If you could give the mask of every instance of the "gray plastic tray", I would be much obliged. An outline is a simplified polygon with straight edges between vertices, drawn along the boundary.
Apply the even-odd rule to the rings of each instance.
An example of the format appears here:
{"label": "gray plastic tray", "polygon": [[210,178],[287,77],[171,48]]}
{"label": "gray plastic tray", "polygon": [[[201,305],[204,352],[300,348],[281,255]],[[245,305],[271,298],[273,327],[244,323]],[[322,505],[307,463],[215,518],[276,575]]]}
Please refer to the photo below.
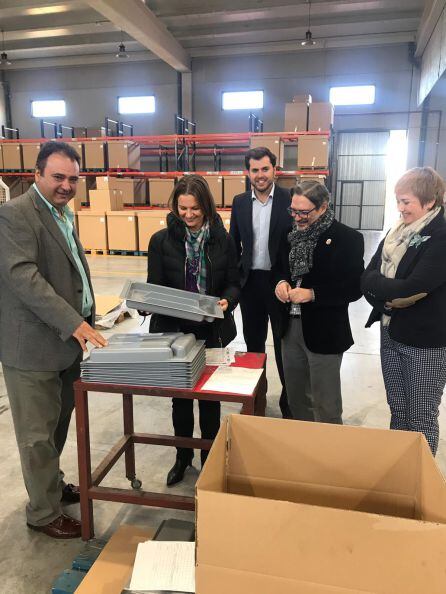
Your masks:
{"label": "gray plastic tray", "polygon": [[218,304],[219,298],[163,286],[146,283],[127,281],[121,294],[121,298],[125,299],[128,307],[152,313],[158,313],[160,314],[198,322],[205,321],[211,322],[215,319],[224,317],[223,311]]}

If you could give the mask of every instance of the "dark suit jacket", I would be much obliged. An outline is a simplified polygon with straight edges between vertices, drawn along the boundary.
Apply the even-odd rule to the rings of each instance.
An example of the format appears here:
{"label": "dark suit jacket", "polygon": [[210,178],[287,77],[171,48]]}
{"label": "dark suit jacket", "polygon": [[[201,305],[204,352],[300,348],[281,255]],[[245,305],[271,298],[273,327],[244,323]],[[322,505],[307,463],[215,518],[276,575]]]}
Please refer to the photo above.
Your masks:
{"label": "dark suit jacket", "polygon": [[[8,202],[0,208],[0,359],[4,364],[24,370],[41,371],[58,371],[68,368],[82,352],[79,343],[72,336],[73,331],[83,322],[82,311],[83,282],[66,240],[48,208],[32,187],[27,193]],[[82,263],[88,276],[90,271],[75,230],[74,235]],[[94,307],[91,315],[94,321]]]}
{"label": "dark suit jacket", "polygon": [[400,262],[394,279],[384,277],[380,272],[382,251],[384,240],[382,241],[362,277],[362,286],[366,299],[374,307],[366,325],[368,327],[381,318],[385,302],[397,298],[408,297],[420,293],[429,293],[426,297],[406,308],[392,310],[389,332],[390,337],[396,341],[411,346],[422,348],[434,348],[446,346],[446,224],[443,210],[419,234],[431,238],[417,246],[409,247]]}
{"label": "dark suit jacket", "polygon": [[[252,214],[252,193],[250,191],[236,196],[233,201],[230,225],[230,234],[234,239],[236,246],[239,263],[242,288],[245,284],[252,266],[253,237]],[[276,185],[273,196],[269,234],[269,240],[268,244],[271,266],[274,267],[276,261],[280,243],[292,227],[292,219],[287,210],[291,203],[291,198],[288,190],[281,188]]]}
{"label": "dark suit jacket", "polygon": [[[364,267],[363,257],[364,249],[363,236],[357,231],[334,220],[332,224],[319,238],[313,254],[313,265],[309,272],[302,277],[301,287],[314,289],[315,301],[301,304],[302,329],[306,346],[312,352],[323,354],[338,354],[347,350],[353,343],[348,314],[348,304],[361,298],[360,280]],[[281,257],[274,272],[276,281],[286,280],[292,285],[289,267],[289,242],[281,246]]]}

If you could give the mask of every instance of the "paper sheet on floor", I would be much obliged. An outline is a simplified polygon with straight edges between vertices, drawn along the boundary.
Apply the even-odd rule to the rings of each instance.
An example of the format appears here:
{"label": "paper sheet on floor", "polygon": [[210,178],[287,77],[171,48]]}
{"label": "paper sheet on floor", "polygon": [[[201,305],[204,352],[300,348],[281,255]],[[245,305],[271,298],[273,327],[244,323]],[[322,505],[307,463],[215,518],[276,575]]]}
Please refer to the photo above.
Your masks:
{"label": "paper sheet on floor", "polygon": [[130,590],[152,590],[182,592],[195,592],[195,542],[148,541],[138,545],[130,586]]}
{"label": "paper sheet on floor", "polygon": [[251,369],[239,367],[233,367],[219,366],[204,385],[202,386],[201,390],[206,391],[211,391],[251,395],[252,394],[263,372],[263,369]]}

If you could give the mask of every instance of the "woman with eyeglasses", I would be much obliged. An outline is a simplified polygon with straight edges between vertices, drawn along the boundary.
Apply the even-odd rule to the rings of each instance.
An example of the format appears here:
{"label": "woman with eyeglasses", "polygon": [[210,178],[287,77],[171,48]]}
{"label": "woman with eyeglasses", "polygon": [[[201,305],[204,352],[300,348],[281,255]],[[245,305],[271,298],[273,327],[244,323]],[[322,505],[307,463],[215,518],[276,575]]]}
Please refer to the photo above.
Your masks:
{"label": "woman with eyeglasses", "polygon": [[294,419],[342,424],[342,404],[340,370],[343,354],[353,343],[348,314],[348,304],[361,298],[360,280],[364,267],[363,263],[364,243],[362,235],[357,231],[335,220],[333,211],[329,207],[329,192],[325,186],[315,181],[305,181],[293,188],[291,206],[288,210],[293,220],[293,227],[286,240],[282,241],[280,262],[274,271],[277,281],[276,296],[280,301],[289,305],[287,320],[282,341],[282,352],[285,380],[290,408]]}

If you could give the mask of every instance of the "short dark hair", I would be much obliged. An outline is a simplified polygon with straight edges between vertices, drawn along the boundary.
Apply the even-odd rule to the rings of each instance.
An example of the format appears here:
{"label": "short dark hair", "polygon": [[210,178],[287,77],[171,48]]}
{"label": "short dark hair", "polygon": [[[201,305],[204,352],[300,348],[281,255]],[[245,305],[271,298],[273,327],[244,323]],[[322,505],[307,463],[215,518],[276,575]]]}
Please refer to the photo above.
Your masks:
{"label": "short dark hair", "polygon": [[179,216],[178,207],[178,199],[180,195],[191,195],[195,197],[204,215],[205,221],[214,222],[217,216],[216,206],[211,192],[209,186],[206,181],[202,176],[195,174],[182,177],[176,185],[169,199],[169,207],[176,216]]}
{"label": "short dark hair", "polygon": [[63,154],[71,160],[77,162],[80,167],[80,157],[76,150],[68,144],[64,142],[52,141],[48,141],[42,145],[37,157],[36,166],[36,170],[43,174],[47,163],[48,157],[55,153]]}
{"label": "short dark hair", "polygon": [[330,195],[328,190],[325,185],[313,180],[307,180],[309,181],[304,181],[296,185],[292,190],[292,196],[297,195],[302,195],[312,202],[316,209],[320,209],[324,203],[329,203],[330,199]]}
{"label": "short dark hair", "polygon": [[255,160],[259,160],[266,156],[268,156],[273,167],[276,167],[277,157],[266,147],[256,147],[248,150],[245,156],[245,167],[249,172],[250,166],[250,161],[251,159]]}

